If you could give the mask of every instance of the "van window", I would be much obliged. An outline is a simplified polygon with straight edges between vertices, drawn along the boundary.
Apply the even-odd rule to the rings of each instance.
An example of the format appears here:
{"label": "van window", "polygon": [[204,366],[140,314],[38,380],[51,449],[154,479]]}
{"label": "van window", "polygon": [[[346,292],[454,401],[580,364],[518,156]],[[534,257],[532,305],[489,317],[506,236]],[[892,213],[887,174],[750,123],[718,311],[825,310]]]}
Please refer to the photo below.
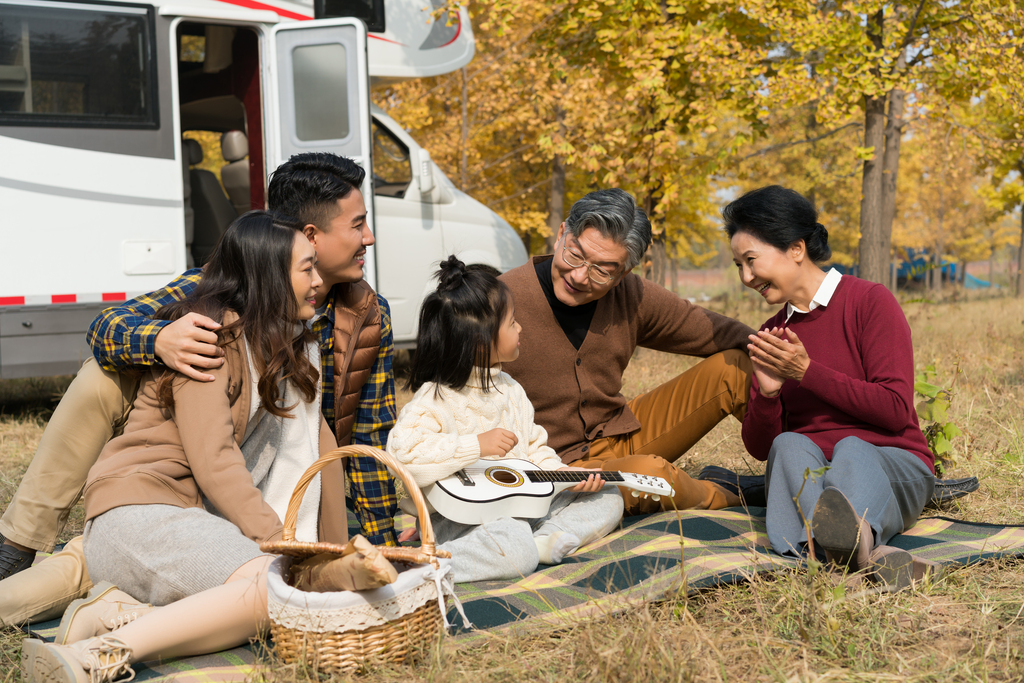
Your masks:
{"label": "van window", "polygon": [[408,147],[374,119],[372,125],[373,153],[372,157],[373,171],[373,186],[375,195],[403,198],[412,179],[410,155]]}
{"label": "van window", "polygon": [[38,6],[0,4],[0,124],[13,125],[133,128],[157,127],[157,107],[153,85],[152,20],[149,8],[128,6],[115,7],[91,5],[82,8],[51,2],[40,2]]}
{"label": "van window", "polygon": [[340,44],[323,44],[296,47],[292,54],[297,138],[302,141],[312,141],[342,139],[349,135],[349,116],[346,53],[345,46]]}

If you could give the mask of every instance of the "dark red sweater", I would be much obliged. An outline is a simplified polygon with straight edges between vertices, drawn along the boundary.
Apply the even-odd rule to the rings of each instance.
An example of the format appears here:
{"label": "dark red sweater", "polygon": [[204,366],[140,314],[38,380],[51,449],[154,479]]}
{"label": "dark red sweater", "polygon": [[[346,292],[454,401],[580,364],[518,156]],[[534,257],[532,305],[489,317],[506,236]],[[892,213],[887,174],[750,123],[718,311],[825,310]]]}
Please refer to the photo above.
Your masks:
{"label": "dark red sweater", "polygon": [[785,306],[760,328],[790,327],[804,344],[811,363],[802,381],[786,380],[778,397],[766,398],[759,393],[755,376],[742,429],[742,439],[749,453],[759,460],[766,460],[773,441],[783,430],[807,435],[831,461],[834,444],[851,435],[878,446],[902,448],[919,456],[934,472],[934,458],[921,431],[914,405],[914,363],[910,329],[900,305],[885,287],[844,274],[828,305],[805,313],[794,313],[787,324]]}

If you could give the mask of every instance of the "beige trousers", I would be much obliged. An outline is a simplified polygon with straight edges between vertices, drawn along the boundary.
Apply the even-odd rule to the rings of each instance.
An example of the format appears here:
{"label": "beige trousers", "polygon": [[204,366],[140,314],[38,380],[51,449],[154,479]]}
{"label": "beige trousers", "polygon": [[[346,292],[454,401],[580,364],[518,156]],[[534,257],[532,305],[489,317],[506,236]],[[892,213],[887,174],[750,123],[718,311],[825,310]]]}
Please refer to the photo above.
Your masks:
{"label": "beige trousers", "polygon": [[[42,435],[37,451],[10,504],[0,520],[0,534],[17,543],[45,552],[52,550],[71,510],[81,497],[87,475],[106,443],[122,430],[138,387],[137,377],[102,370],[93,358],[88,358],[62,398]],[[60,552],[28,569],[0,582],[0,624],[11,626],[30,620],[46,620],[60,615],[71,601],[86,594],[92,585],[86,570],[81,538],[75,538]]]}
{"label": "beige trousers", "polygon": [[731,415],[742,421],[749,396],[752,367],[746,352],[728,350],[714,355],[657,388],[630,401],[628,405],[641,424],[641,429],[626,435],[597,439],[592,443],[586,458],[572,464],[580,466],[600,466],[607,471],[624,471],[663,477],[676,490],[673,498],[666,497],[656,502],[643,496],[634,497],[628,489],[621,489],[625,502],[627,516],[674,509],[718,509],[742,504],[739,497],[710,482],[694,479],[672,464],[723,419]]}

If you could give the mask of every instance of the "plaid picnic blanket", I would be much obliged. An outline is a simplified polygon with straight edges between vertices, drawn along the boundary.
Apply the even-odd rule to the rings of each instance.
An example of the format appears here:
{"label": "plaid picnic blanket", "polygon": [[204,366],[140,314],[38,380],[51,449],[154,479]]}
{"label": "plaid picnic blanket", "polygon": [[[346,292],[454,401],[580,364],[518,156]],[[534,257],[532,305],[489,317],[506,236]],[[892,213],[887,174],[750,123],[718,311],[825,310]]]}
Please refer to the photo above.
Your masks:
{"label": "plaid picnic blanket", "polygon": [[[615,613],[642,602],[668,599],[705,587],[747,580],[752,574],[800,566],[802,562],[780,556],[770,551],[765,529],[763,508],[731,509],[716,511],[686,511],[625,519],[621,529],[586,547],[560,565],[545,567],[517,581],[481,582],[456,586],[468,618],[478,630],[502,631],[572,625],[588,619]],[[915,527],[889,543],[930,560],[963,566],[998,557],[1024,557],[1024,526],[1003,526],[933,517],[921,519]],[[206,656],[136,666],[136,681],[196,683],[218,683],[247,680],[260,665],[250,646]],[[481,632],[466,630],[454,607],[448,613],[455,637],[472,643]],[[34,634],[52,637],[58,623],[50,622],[30,629]],[[408,526],[408,518],[399,525]]]}

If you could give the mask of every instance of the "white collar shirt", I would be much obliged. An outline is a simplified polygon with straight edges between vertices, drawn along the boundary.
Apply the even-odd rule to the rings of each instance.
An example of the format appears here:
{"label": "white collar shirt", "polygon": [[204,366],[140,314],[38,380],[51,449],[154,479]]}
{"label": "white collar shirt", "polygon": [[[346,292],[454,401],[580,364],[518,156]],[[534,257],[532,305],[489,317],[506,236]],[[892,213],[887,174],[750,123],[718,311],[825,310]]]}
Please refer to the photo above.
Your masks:
{"label": "white collar shirt", "polygon": [[787,301],[786,307],[786,322],[788,322],[794,313],[806,314],[813,310],[819,306],[827,306],[831,299],[840,281],[842,276],[835,268],[831,268],[826,275],[810,303],[807,311],[800,310]]}

